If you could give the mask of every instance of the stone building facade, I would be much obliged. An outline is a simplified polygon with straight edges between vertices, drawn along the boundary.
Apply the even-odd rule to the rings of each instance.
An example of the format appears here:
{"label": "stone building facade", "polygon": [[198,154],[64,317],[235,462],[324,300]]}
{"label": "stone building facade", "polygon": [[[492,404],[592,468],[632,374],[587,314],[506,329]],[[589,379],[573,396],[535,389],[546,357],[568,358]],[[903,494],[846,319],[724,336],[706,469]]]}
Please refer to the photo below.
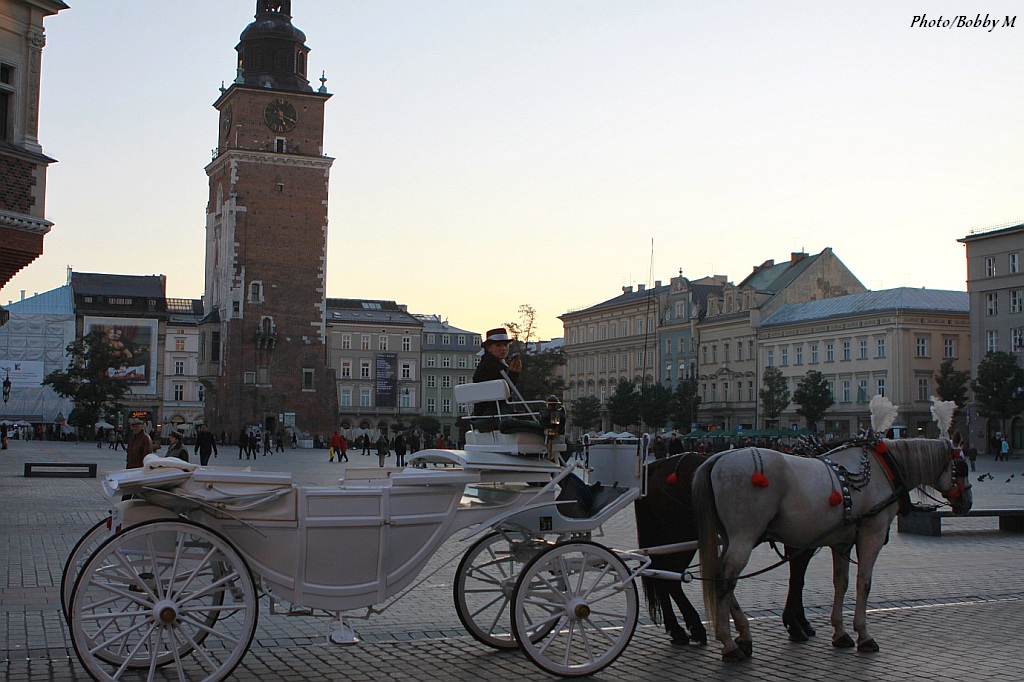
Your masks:
{"label": "stone building facade", "polygon": [[[69,7],[58,0],[0,0],[0,245],[0,290],[4,287],[16,273],[43,253],[43,238],[51,229],[52,223],[45,218],[46,173],[48,165],[56,161],[43,153],[38,131],[42,49],[45,44],[44,19]],[[0,306],[0,326],[7,320],[7,312]]]}

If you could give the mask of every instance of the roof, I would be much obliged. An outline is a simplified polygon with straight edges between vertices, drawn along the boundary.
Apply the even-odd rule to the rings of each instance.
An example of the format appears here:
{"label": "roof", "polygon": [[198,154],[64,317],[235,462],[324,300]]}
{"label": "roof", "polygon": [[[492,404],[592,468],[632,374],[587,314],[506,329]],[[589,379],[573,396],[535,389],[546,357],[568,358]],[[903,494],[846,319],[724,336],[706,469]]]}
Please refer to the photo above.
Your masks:
{"label": "roof", "polygon": [[1019,224],[999,225],[994,227],[984,228],[973,230],[966,236],[957,240],[959,243],[965,243],[986,238],[1003,236],[1021,231],[1024,227],[1024,223]]}
{"label": "roof", "polygon": [[413,314],[414,317],[423,323],[423,328],[425,332],[479,335],[478,332],[474,332],[455,327],[448,323],[447,320],[443,320],[439,315]]}
{"label": "roof", "polygon": [[842,296],[801,303],[786,304],[761,323],[761,327],[798,323],[854,315],[898,311],[928,311],[969,314],[969,296],[967,292],[957,291],[921,289],[902,287],[893,289]]}
{"label": "roof", "polygon": [[16,314],[60,314],[73,315],[74,311],[72,291],[70,285],[65,285],[55,289],[18,301],[9,304],[6,310]]}
{"label": "roof", "polygon": [[165,298],[165,275],[121,275],[113,274],[72,272],[71,281],[72,289],[75,295],[88,294],[107,296],[136,296],[150,298]]}
{"label": "roof", "polygon": [[820,254],[816,254],[812,256],[806,256],[795,262],[791,260],[776,264],[768,265],[766,264],[758,268],[740,283],[738,287],[749,287],[755,290],[774,294],[782,290],[819,258]]}
{"label": "roof", "polygon": [[204,315],[202,299],[196,299],[166,298],[168,317],[168,322],[173,323],[196,325]]}
{"label": "roof", "polygon": [[629,291],[625,292],[620,295],[589,307],[581,309],[569,311],[558,318],[561,319],[567,315],[591,312],[604,308],[608,308],[633,303],[640,302],[648,298],[653,298],[670,292],[670,285],[663,285],[636,291]]}
{"label": "roof", "polygon": [[377,300],[327,298],[326,303],[326,322],[339,322],[412,325],[421,326],[422,322],[413,315],[408,313],[404,306],[393,301]]}

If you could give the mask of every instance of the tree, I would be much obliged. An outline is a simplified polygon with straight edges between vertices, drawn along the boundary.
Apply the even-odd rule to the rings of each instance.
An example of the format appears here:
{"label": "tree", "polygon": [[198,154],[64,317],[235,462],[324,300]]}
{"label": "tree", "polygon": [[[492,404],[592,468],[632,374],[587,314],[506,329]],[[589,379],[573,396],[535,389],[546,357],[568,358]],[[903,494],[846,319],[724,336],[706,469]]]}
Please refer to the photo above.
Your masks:
{"label": "tree", "polygon": [[417,428],[427,434],[434,435],[441,433],[442,426],[440,420],[434,416],[426,415],[419,415],[411,418],[410,422],[414,428]]}
{"label": "tree", "polygon": [[1000,431],[1005,432],[1005,420],[1024,411],[1024,370],[1019,365],[1015,356],[1006,352],[987,352],[977,368],[977,378],[971,382],[971,387],[979,406],[979,413],[987,418],[1000,420]]}
{"label": "tree", "polygon": [[970,379],[970,372],[966,370],[962,371],[955,370],[953,359],[946,359],[940,366],[939,371],[934,375],[936,382],[936,395],[942,400],[955,402],[959,411],[968,403],[968,387]]}
{"label": "tree", "polygon": [[634,385],[627,379],[621,378],[607,403],[611,423],[626,427],[633,424],[637,424],[639,420],[639,395],[636,391]]}
{"label": "tree", "polygon": [[532,342],[537,340],[535,336],[536,322],[536,309],[528,304],[519,305],[519,322],[506,322],[505,327],[510,335],[514,340],[512,352],[521,352],[523,347],[528,347]]}
{"label": "tree", "polygon": [[670,413],[670,417],[677,431],[689,432],[689,424],[697,423],[697,411],[702,399],[698,394],[698,383],[695,379],[680,380],[673,392]]}
{"label": "tree", "polygon": [[817,422],[821,420],[827,411],[835,402],[827,381],[821,372],[816,370],[810,370],[798,384],[793,394],[793,401],[800,406],[795,411],[806,420],[810,430],[817,431]]}
{"label": "tree", "polygon": [[641,390],[640,401],[642,423],[655,429],[664,427],[668,420],[671,411],[672,391],[667,387],[659,383],[645,384]]}
{"label": "tree", "polygon": [[523,367],[516,387],[526,400],[543,400],[552,395],[561,399],[566,387],[558,368],[566,364],[565,352],[560,348],[536,352],[528,352],[523,355]]}
{"label": "tree", "polygon": [[764,387],[759,392],[762,408],[762,413],[766,421],[776,420],[790,403],[790,394],[787,380],[780,369],[776,367],[769,367],[764,370],[762,381]]}
{"label": "tree", "polygon": [[101,417],[122,411],[121,399],[130,389],[125,380],[111,376],[110,370],[125,367],[125,361],[115,351],[114,347],[107,343],[103,332],[95,331],[75,340],[66,347],[66,353],[70,359],[66,371],[56,370],[44,377],[43,384],[51,386],[55,393],[74,402],[75,408],[67,421],[73,426],[92,427]]}
{"label": "tree", "polygon": [[571,402],[571,420],[573,425],[583,431],[587,431],[599,423],[601,406],[599,398],[592,396],[583,396]]}

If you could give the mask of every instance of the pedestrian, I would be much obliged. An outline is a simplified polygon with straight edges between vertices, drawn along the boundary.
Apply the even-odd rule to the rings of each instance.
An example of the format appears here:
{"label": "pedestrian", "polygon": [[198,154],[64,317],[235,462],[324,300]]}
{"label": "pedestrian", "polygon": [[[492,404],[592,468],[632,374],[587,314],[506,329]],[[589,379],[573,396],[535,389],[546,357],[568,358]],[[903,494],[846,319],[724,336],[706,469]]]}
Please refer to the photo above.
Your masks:
{"label": "pedestrian", "polygon": [[390,455],[390,446],[387,438],[382,432],[377,441],[376,445],[379,462],[379,467],[384,467],[385,458]]}
{"label": "pedestrian", "polygon": [[369,436],[366,432],[361,436],[362,456],[369,456],[370,452],[370,441]]}
{"label": "pedestrian", "polygon": [[96,447],[101,448],[104,440],[104,436],[105,432],[103,427],[99,427],[96,434]]}
{"label": "pedestrian", "polygon": [[1009,461],[1009,445],[1007,440],[1004,435],[1001,439],[998,454],[995,461],[1000,461],[1000,457],[1004,461]]}
{"label": "pedestrian", "polygon": [[276,452],[284,452],[284,440],[283,442],[284,437],[282,432],[278,432],[276,439]]}
{"label": "pedestrian", "polygon": [[654,438],[653,450],[655,459],[665,459],[668,452],[668,445],[663,437],[659,435]]}
{"label": "pedestrian", "polygon": [[145,456],[152,453],[153,449],[153,443],[150,437],[145,431],[143,422],[140,419],[134,418],[129,419],[129,427],[131,431],[126,450],[126,469],[142,468]]}
{"label": "pedestrian", "polygon": [[297,436],[296,432],[293,431],[291,434],[291,448],[296,450],[297,446]]}
{"label": "pedestrian", "polygon": [[115,435],[115,430],[112,428],[106,431],[105,438],[108,444],[108,449],[115,449],[115,442],[116,444]]}
{"label": "pedestrian", "polygon": [[330,439],[329,444],[329,462],[334,462],[337,456],[337,460],[340,464],[341,458],[341,436],[338,430],[335,430]]}
{"label": "pedestrian", "polygon": [[407,449],[405,439],[401,433],[395,435],[394,444],[394,448],[396,456],[396,462],[397,466],[405,467],[405,460]]}
{"label": "pedestrian", "polygon": [[349,461],[348,455],[347,457],[348,442],[347,438],[342,434],[341,436],[340,449],[340,457],[345,459],[343,460],[347,462]]}
{"label": "pedestrian", "polygon": [[968,458],[972,472],[976,471],[976,462],[978,454],[976,447],[972,444],[968,449]]}
{"label": "pedestrian", "polygon": [[216,438],[209,430],[207,424],[203,423],[199,425],[199,432],[197,436],[194,448],[194,452],[198,455],[202,466],[207,466],[209,462],[211,453],[216,457],[218,456]]}
{"label": "pedestrian", "polygon": [[9,446],[8,437],[8,424],[0,424],[0,449],[6,450]]}
{"label": "pedestrian", "polygon": [[672,456],[680,454],[684,451],[684,446],[682,441],[676,433],[673,433],[668,443],[667,448],[668,456]]}
{"label": "pedestrian", "polygon": [[269,430],[263,430],[263,457],[270,453],[272,454],[271,445],[271,435]]}
{"label": "pedestrian", "polygon": [[189,459],[188,451],[183,442],[183,436],[181,432],[173,428],[168,434],[169,440],[169,445],[165,457],[175,457],[188,463]]}
{"label": "pedestrian", "polygon": [[114,446],[115,451],[119,448],[126,451],[126,445],[123,430],[119,428],[116,432],[116,437],[115,448]]}
{"label": "pedestrian", "polygon": [[246,430],[243,428],[240,433],[238,444],[239,448],[238,459],[241,460],[243,455],[246,455],[246,459],[248,459],[248,436]]}

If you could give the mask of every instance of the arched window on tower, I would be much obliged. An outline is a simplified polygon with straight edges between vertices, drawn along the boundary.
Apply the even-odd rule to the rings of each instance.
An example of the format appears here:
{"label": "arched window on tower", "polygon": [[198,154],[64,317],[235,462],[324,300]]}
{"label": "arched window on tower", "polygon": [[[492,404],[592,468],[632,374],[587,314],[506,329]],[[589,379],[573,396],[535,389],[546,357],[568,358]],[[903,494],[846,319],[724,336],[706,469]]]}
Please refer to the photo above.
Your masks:
{"label": "arched window on tower", "polygon": [[260,281],[255,281],[250,284],[248,301],[252,303],[263,303],[263,283]]}

